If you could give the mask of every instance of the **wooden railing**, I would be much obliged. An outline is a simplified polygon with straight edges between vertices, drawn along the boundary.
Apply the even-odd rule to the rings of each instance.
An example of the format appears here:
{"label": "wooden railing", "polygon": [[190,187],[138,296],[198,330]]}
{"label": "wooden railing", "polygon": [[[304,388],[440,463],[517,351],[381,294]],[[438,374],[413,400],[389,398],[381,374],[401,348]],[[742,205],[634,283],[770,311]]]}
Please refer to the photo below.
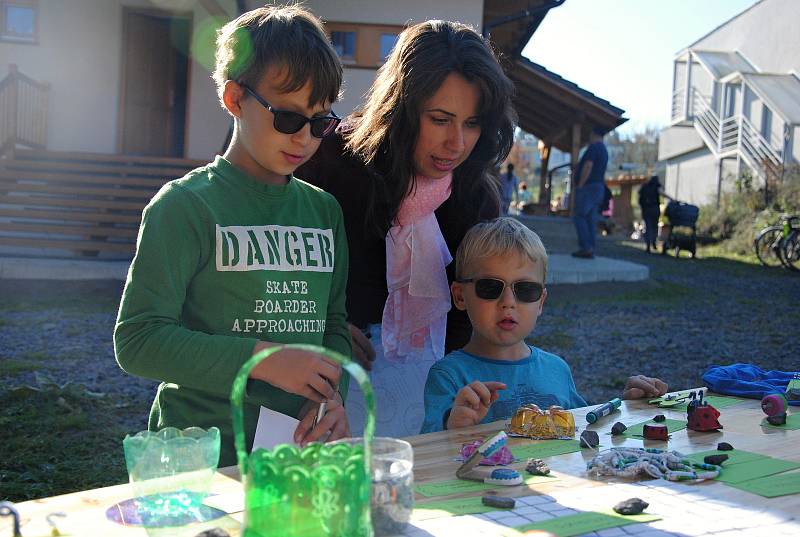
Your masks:
{"label": "wooden railing", "polygon": [[19,72],[16,64],[9,64],[9,74],[0,83],[0,154],[18,145],[40,149],[46,148],[48,96],[49,92],[49,84],[38,82]]}

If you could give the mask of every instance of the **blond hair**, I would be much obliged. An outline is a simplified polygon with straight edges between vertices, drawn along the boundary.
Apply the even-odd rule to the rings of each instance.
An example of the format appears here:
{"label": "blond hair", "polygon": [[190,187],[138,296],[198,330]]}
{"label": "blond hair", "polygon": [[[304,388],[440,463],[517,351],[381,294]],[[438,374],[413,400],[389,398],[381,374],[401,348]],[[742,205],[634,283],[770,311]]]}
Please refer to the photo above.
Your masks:
{"label": "blond hair", "polygon": [[328,38],[322,23],[315,15],[298,6],[264,6],[243,14],[236,19],[226,24],[218,31],[216,46],[216,65],[212,77],[215,82],[220,100],[226,81],[231,80],[254,89],[270,65],[286,68],[287,74],[280,89],[284,93],[296,92],[311,82],[310,106],[327,101],[332,103],[338,100],[343,74],[341,63]]}
{"label": "blond hair", "polygon": [[466,233],[457,250],[455,270],[457,280],[464,278],[466,270],[478,260],[493,257],[506,256],[514,253],[527,258],[535,264],[541,263],[543,270],[543,284],[546,279],[548,257],[544,246],[539,236],[532,230],[514,218],[506,217],[500,217],[490,221],[476,224]]}

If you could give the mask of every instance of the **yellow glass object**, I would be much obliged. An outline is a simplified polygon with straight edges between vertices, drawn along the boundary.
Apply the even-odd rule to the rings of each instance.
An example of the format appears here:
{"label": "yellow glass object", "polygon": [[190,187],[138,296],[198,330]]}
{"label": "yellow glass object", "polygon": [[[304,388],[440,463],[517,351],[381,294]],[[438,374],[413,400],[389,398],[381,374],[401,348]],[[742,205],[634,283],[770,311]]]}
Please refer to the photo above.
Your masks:
{"label": "yellow glass object", "polygon": [[559,406],[552,406],[546,411],[542,411],[536,404],[526,404],[517,409],[510,422],[509,433],[539,439],[549,439],[567,437],[573,437],[575,433],[575,424],[573,414]]}
{"label": "yellow glass object", "polygon": [[523,435],[527,436],[534,419],[539,416],[544,414],[536,404],[525,404],[517,410],[512,418],[510,429],[510,432],[514,434]]}
{"label": "yellow glass object", "polygon": [[556,433],[559,436],[567,436],[571,437],[575,435],[575,422],[572,413],[559,406],[551,406],[549,412],[555,427]]}

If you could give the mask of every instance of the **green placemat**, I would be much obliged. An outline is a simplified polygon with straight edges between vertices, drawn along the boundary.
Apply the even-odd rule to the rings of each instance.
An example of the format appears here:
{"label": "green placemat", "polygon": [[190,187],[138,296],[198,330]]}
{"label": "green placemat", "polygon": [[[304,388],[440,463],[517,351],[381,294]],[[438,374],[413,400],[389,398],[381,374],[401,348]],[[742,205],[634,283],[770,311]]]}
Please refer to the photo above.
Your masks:
{"label": "green placemat", "polygon": [[792,472],[773,475],[734,484],[729,484],[729,486],[769,498],[800,493],[800,472]]}
{"label": "green placemat", "polygon": [[800,463],[767,457],[757,459],[732,465],[728,467],[724,466],[717,480],[729,484],[739,484],[743,482],[760,478],[798,468],[800,468]]}
{"label": "green placemat", "polygon": [[[717,395],[707,395],[702,399],[719,410],[720,409],[736,405],[748,400],[747,399],[729,396]],[[657,398],[649,401],[650,404],[657,404],[659,408],[663,408],[671,410],[686,411],[689,400],[680,402],[675,404],[671,404],[662,398]],[[663,407],[661,403],[666,403]],[[683,392],[684,395],[689,392]]]}
{"label": "green placemat", "polygon": [[[648,420],[628,427],[623,434],[626,437],[631,438],[636,437],[643,438],[643,428],[645,424],[655,424],[659,423],[652,420]],[[665,419],[661,424],[665,424],[667,426],[669,434],[686,428],[687,422],[686,420]]]}
{"label": "green placemat", "polygon": [[800,413],[796,413],[787,415],[786,425],[774,425],[767,423],[766,418],[761,422],[762,427],[766,427],[770,428],[788,430],[796,430],[800,429]]}
{"label": "green placemat", "polygon": [[479,514],[499,509],[483,505],[481,497],[471,497],[448,500],[441,500],[418,505],[414,509],[411,516],[412,520],[418,521],[436,518],[468,514]]}
{"label": "green placemat", "polygon": [[579,440],[557,440],[532,441],[508,446],[514,456],[521,460],[525,460],[529,458],[544,458],[573,452],[577,452],[581,450]]}
{"label": "green placemat", "polygon": [[[420,484],[415,486],[415,491],[421,495],[427,497],[446,496],[461,493],[494,490],[506,487],[503,485],[492,485],[474,481],[458,479]],[[538,483],[556,479],[554,476],[547,476],[527,475],[523,474],[524,484],[529,486]]]}
{"label": "green placemat", "polygon": [[723,468],[739,463],[748,462],[766,457],[767,456],[761,454],[747,451],[733,449],[735,450],[728,451],[712,450],[688,454],[687,458],[699,463],[703,463],[704,457],[710,455],[728,455],[729,458],[722,464]]}
{"label": "green placemat", "polygon": [[545,521],[516,527],[505,533],[506,536],[516,536],[530,530],[544,530],[561,537],[570,537],[616,527],[639,523],[645,523],[660,520],[659,516],[647,514],[631,515],[620,515],[612,511],[606,512],[590,512],[592,511],[559,517]]}

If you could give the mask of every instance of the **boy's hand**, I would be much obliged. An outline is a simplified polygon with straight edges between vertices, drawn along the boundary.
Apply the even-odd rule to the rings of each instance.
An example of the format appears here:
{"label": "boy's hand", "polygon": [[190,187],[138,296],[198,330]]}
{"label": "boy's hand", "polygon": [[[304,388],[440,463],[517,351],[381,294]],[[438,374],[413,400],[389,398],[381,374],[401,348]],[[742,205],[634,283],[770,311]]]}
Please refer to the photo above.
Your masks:
{"label": "boy's hand", "polygon": [[[296,349],[285,349],[277,352],[259,363],[250,373],[250,378],[261,380],[288,392],[300,395],[317,403],[334,398],[336,392],[333,386],[337,386],[341,375],[341,368],[338,363],[320,354]],[[260,342],[254,346],[253,354],[274,346],[274,343]]]}
{"label": "boy's hand", "polygon": [[308,401],[300,411],[301,420],[294,434],[294,441],[302,446],[317,440],[332,441],[351,436],[347,417],[342,402],[341,395],[337,392],[335,398],[328,401],[327,412],[312,430],[312,425],[319,407],[318,403]]}
{"label": "boy's hand", "polygon": [[375,351],[370,341],[358,327],[348,323],[348,326],[352,341],[352,357],[357,363],[367,371],[372,371],[372,364],[375,359]]}
{"label": "boy's hand", "polygon": [[668,390],[668,384],[657,378],[653,378],[642,375],[634,375],[629,378],[624,388],[622,396],[623,399],[637,399],[645,397],[658,397],[664,395]]}
{"label": "boy's hand", "polygon": [[478,424],[485,418],[492,403],[497,400],[499,396],[498,391],[507,388],[504,383],[493,381],[482,382],[475,381],[459,390],[456,395],[447,423],[447,429],[454,429]]}

